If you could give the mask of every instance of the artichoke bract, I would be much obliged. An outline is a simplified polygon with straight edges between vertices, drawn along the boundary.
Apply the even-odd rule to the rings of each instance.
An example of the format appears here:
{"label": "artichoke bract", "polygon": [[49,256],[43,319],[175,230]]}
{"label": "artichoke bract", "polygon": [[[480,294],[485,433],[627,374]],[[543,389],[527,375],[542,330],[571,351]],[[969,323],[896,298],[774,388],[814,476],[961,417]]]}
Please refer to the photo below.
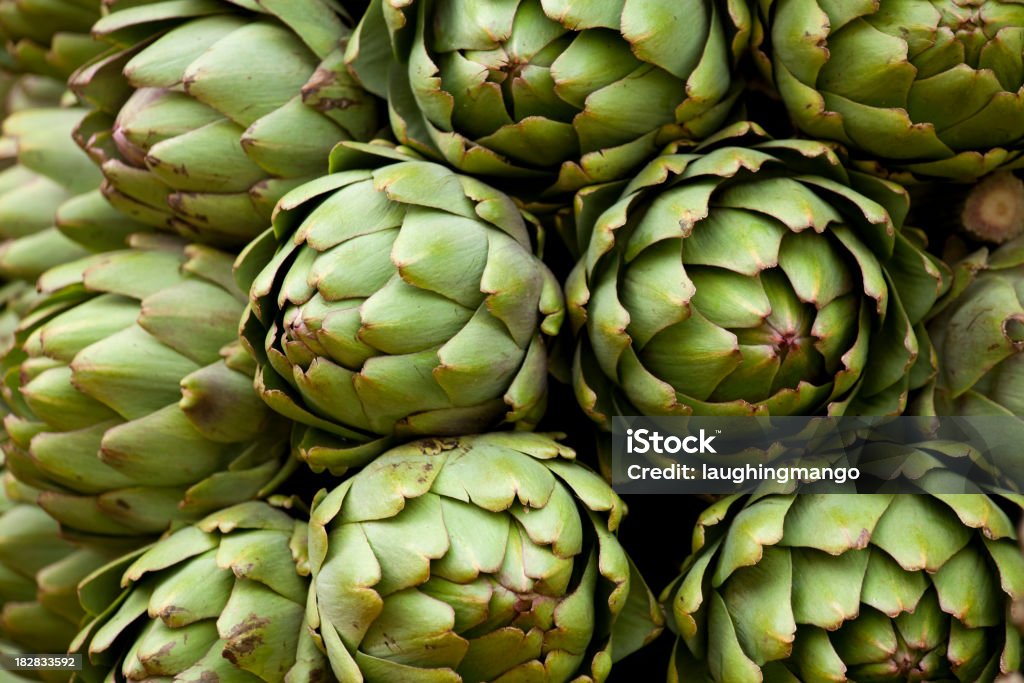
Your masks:
{"label": "artichoke bract", "polygon": [[939,359],[939,374],[915,404],[915,409],[923,414],[956,415],[1015,415],[1024,418],[1024,236],[993,250],[982,249],[963,260],[955,269],[959,277],[927,325]]}
{"label": "artichoke bract", "polygon": [[684,564],[682,574],[664,593],[669,626],[678,636],[669,670],[669,681],[707,681],[735,683],[769,681],[990,681],[1020,668],[1021,636],[1007,618],[1012,602],[1024,598],[1024,559],[1017,544],[1014,524],[992,497],[964,494],[943,496],[874,494],[857,496],[827,495],[733,497],[719,501],[702,514],[693,535],[693,553]]}
{"label": "artichoke bract", "polygon": [[549,195],[570,192],[589,184],[624,177],[671,139],[707,137],[721,125],[742,88],[734,69],[748,42],[751,24],[748,4],[735,0],[573,3],[548,0],[479,3],[462,0],[403,2],[373,1],[350,42],[345,56],[355,74],[369,90],[388,99],[392,127],[399,141],[474,175],[514,178],[519,189],[528,186]]}
{"label": "artichoke bract", "polygon": [[342,63],[341,48],[349,33],[345,16],[331,0],[252,2],[245,0],[215,0],[200,2],[113,2],[112,11],[94,25],[93,33],[115,46],[86,64],[71,77],[71,86],[98,110],[83,121],[76,137],[103,170],[105,196],[124,213],[155,227],[176,232],[195,242],[238,248],[267,228],[275,202],[288,190],[325,172],[330,149],[340,140],[367,139],[378,128],[375,99],[352,82]]}
{"label": "artichoke bract", "polygon": [[[30,74],[16,74],[0,67],[0,117],[5,118],[12,113],[27,109],[54,107],[59,106],[66,92],[66,85],[62,82],[51,78]],[[0,168],[6,168],[12,160],[12,149],[3,149],[0,158]]]}
{"label": "artichoke bract", "polygon": [[759,0],[753,40],[759,64],[774,83],[795,125],[812,138],[838,141],[850,147],[873,169],[908,179],[916,177],[972,180],[998,168],[1018,167],[1024,163],[1024,51],[1020,48],[1024,27],[1024,6],[1011,0],[889,0],[835,3],[806,0],[791,2]]}
{"label": "artichoke bract", "polygon": [[[17,163],[0,173],[0,277],[33,281],[47,269],[79,258],[89,253],[88,248],[115,248],[125,245],[127,235],[145,228],[126,217],[118,215],[101,197],[98,189],[102,178],[89,159],[72,140],[72,131],[87,112],[84,108],[47,107],[16,111],[3,121],[3,136],[0,140],[0,154],[7,154]],[[58,226],[61,210],[80,215],[83,204],[92,206],[103,226],[95,231],[101,238],[91,240],[87,234],[82,244]]]}
{"label": "artichoke bract", "polygon": [[225,509],[176,532],[136,554],[102,568],[84,581],[79,592],[86,608],[97,615],[76,638],[71,650],[84,654],[87,663],[73,678],[74,683],[95,683],[121,681],[225,681],[275,683],[317,683],[330,681],[324,660],[303,623],[308,591],[307,522],[265,502],[249,502]]}
{"label": "artichoke bract", "polygon": [[[117,547],[97,548],[79,547],[62,537],[58,523],[34,503],[39,492],[20,483],[3,470],[3,460],[0,456],[0,653],[4,643],[18,646],[28,652],[58,654],[67,650],[87,615],[78,601],[77,588],[80,581],[113,559],[121,549]],[[27,678],[64,683],[68,681],[68,673],[59,671],[25,672]],[[5,680],[0,669],[0,682]]]}
{"label": "artichoke bract", "polygon": [[383,451],[395,438],[476,433],[502,422],[530,428],[542,417],[546,406],[548,364],[544,338],[557,334],[565,311],[559,283],[532,250],[531,220],[506,196],[476,180],[386,146],[346,143],[333,154],[331,174],[297,189],[281,200],[272,229],[246,249],[237,263],[239,282],[251,282],[250,306],[242,325],[243,338],[259,365],[256,387],[272,408],[310,429],[299,440],[301,454],[316,470],[327,467],[338,473]]}
{"label": "artichoke bract", "polygon": [[[67,619],[63,614],[47,612],[39,602],[40,588],[37,578],[47,567],[63,561],[75,552],[75,547],[60,536],[59,524],[33,503],[34,491],[19,485],[4,474],[0,457],[0,639],[19,642],[22,646],[39,648],[39,652],[64,652],[77,632],[78,620],[85,615],[79,607],[77,617]],[[74,608],[78,605],[73,592],[62,597]],[[24,499],[18,499],[17,493],[29,493]]]}
{"label": "artichoke bract", "polygon": [[87,251],[64,236],[55,226],[55,212],[68,199],[99,187],[101,176],[71,138],[72,131],[88,110],[81,108],[47,107],[21,110],[8,115],[3,122],[3,136],[0,140],[0,153],[16,163],[0,174],[0,276],[34,281],[47,268],[87,255]]}
{"label": "artichoke bract", "polygon": [[45,297],[22,321],[15,349],[7,355],[4,394],[13,413],[6,418],[8,467],[22,482],[40,489],[39,504],[70,532],[88,536],[145,536],[161,534],[172,521],[194,520],[214,510],[261,495],[293,466],[288,454],[288,428],[264,405],[252,387],[253,362],[237,342],[237,322],[244,308],[244,295],[233,286],[230,256],[207,247],[186,246],[172,238],[139,237],[134,248],[92,256],[48,271],[38,282]]}
{"label": "artichoke bract", "polygon": [[342,681],[434,681],[441,682],[519,680],[552,682],[606,680],[614,663],[653,639],[661,631],[661,612],[615,536],[625,505],[598,475],[573,461],[574,452],[543,434],[507,432],[448,439],[430,439],[403,445],[383,455],[328,494],[319,496],[311,518],[309,549],[314,588],[306,620],[318,630],[336,678]]}
{"label": "artichoke bract", "polygon": [[[14,346],[17,329],[23,316],[32,308],[39,299],[39,295],[32,285],[20,280],[17,280],[0,285],[0,357],[7,354]],[[0,410],[4,416],[9,412],[1,399]],[[7,440],[6,432],[0,431],[0,440]]]}
{"label": "artichoke bract", "polygon": [[807,140],[770,140],[754,124],[738,124],[694,149],[669,149],[628,183],[589,188],[577,196],[576,224],[585,253],[566,284],[569,313],[581,337],[573,369],[577,398],[590,417],[607,427],[613,415],[782,415],[902,412],[910,389],[924,385],[934,372],[932,352],[921,322],[947,283],[940,263],[923,251],[921,234],[900,225],[908,208],[905,190],[892,183],[844,168],[832,146]]}
{"label": "artichoke bract", "polygon": [[48,0],[44,1],[2,0],[0,4],[0,38],[6,42],[6,51],[17,70],[51,77],[63,81],[80,65],[103,51],[104,45],[94,40],[90,34],[92,24],[100,18],[101,0]]}
{"label": "artichoke bract", "polygon": [[[31,683],[32,679],[22,676],[20,672],[11,671],[4,669],[0,669],[0,683]],[[0,637],[0,656],[14,656],[24,654],[22,650],[10,644],[5,642]]]}

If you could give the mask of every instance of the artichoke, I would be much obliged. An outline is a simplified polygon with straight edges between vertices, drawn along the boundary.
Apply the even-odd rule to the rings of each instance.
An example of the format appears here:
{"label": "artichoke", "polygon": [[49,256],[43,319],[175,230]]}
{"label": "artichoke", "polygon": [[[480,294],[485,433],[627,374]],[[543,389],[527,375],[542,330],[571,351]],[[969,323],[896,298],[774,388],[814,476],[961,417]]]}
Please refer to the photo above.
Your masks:
{"label": "artichoke", "polygon": [[[4,476],[0,457],[0,643],[15,644],[33,653],[59,654],[67,651],[85,616],[77,597],[77,584],[92,572],[110,561],[116,548],[80,548],[61,537],[58,524],[33,502],[38,491],[20,484],[8,475]],[[67,681],[68,673],[52,672],[34,672],[45,681]],[[5,681],[2,669],[0,681]]]}
{"label": "artichoke", "polygon": [[939,360],[939,374],[915,404],[916,411],[928,415],[1015,415],[1024,418],[1024,236],[991,251],[985,247],[964,259],[956,269],[958,277],[928,326]]}
{"label": "artichoke", "polygon": [[922,250],[923,235],[900,225],[907,210],[906,192],[895,184],[844,168],[832,146],[811,140],[769,140],[755,124],[738,124],[691,150],[673,146],[628,182],[590,188],[577,196],[577,229],[586,252],[565,285],[573,327],[582,334],[573,370],[577,397],[587,413],[606,428],[612,415],[785,415],[902,412],[910,389],[924,385],[933,373],[934,358],[921,322],[946,284],[940,264]]}
{"label": "artichoke", "polygon": [[[46,610],[39,600],[52,582],[47,581],[45,573],[48,567],[56,566],[75,552],[75,547],[68,541],[60,537],[58,523],[32,502],[32,491],[9,480],[5,482],[0,470],[0,492],[0,638],[17,642],[38,652],[58,653],[65,651],[76,633],[79,619],[85,612],[67,619],[67,607],[77,607],[77,600],[73,592],[58,597],[51,593],[48,598],[56,598],[64,609],[54,613]],[[12,498],[7,488],[13,493],[27,493],[24,500]]]}
{"label": "artichoke", "polygon": [[12,59],[16,70],[48,76],[64,82],[78,66],[102,52],[106,46],[92,39],[90,28],[100,17],[101,0],[0,0],[0,35],[6,42],[7,53]]}
{"label": "artichoke", "polygon": [[383,451],[395,438],[480,432],[501,421],[531,428],[544,413],[547,395],[545,338],[557,334],[564,314],[561,291],[553,275],[532,252],[530,219],[507,197],[476,180],[386,146],[345,143],[332,158],[332,174],[294,190],[281,201],[272,230],[250,246],[239,259],[239,281],[252,282],[250,308],[242,324],[243,339],[259,366],[255,384],[265,400],[277,411],[306,426],[298,435],[301,454],[316,469],[339,473]]}
{"label": "artichoke", "polygon": [[[30,683],[33,679],[24,677],[22,671],[11,671],[4,669],[0,669],[0,683]],[[24,654],[22,650],[0,639],[0,657],[13,656]]]}
{"label": "artichoke", "polygon": [[[83,108],[48,108],[20,110],[4,120],[0,148],[16,159],[17,164],[0,172],[0,277],[33,281],[48,268],[85,256],[89,251],[57,228],[58,212],[73,201],[104,202],[98,193],[101,177],[88,158],[75,144],[71,136],[73,129],[87,112]],[[138,225],[125,218],[111,217],[112,208],[106,207],[103,216],[113,219],[104,223],[105,238],[99,243],[99,247],[123,245],[126,235],[139,229]]]}
{"label": "artichoke", "polygon": [[570,192],[589,184],[621,178],[655,155],[664,142],[681,137],[701,138],[717,131],[742,89],[734,68],[748,44],[752,22],[747,4],[739,0],[574,3],[539,0],[504,2],[374,0],[350,42],[345,56],[355,74],[369,90],[388,99],[392,128],[401,142],[470,174],[513,178],[518,189],[529,187],[551,195]]}
{"label": "artichoke", "polygon": [[993,498],[980,495],[879,495],[813,495],[723,499],[703,513],[694,532],[693,549],[680,576],[664,593],[669,625],[678,637],[669,670],[669,681],[707,681],[735,683],[770,681],[964,681],[989,681],[1020,668],[1021,636],[1007,620],[1011,603],[1024,597],[1024,559],[1017,545],[1014,524]]}
{"label": "artichoke", "polygon": [[96,255],[48,271],[38,282],[45,297],[23,321],[17,335],[18,346],[6,357],[5,396],[14,413],[6,418],[8,466],[22,482],[40,489],[39,504],[71,532],[86,536],[147,536],[162,533],[173,520],[193,520],[219,508],[261,495],[289,471],[287,428],[274,417],[252,389],[252,361],[237,344],[237,322],[244,307],[244,295],[232,286],[230,256],[207,247],[185,246],[170,238],[136,238],[135,248]]}
{"label": "artichoke", "polygon": [[903,178],[925,177],[971,180],[997,169],[1024,165],[1024,49],[1024,6],[1012,0],[885,0],[844,2],[758,0],[753,41],[759,64],[774,83],[796,127],[812,138],[842,142],[867,161],[878,160],[882,168],[866,163],[879,172],[896,172]]}
{"label": "artichoke", "polygon": [[86,683],[134,681],[218,681],[278,683],[315,683],[331,680],[325,675],[326,665],[302,622],[308,593],[307,522],[292,518],[286,511],[262,502],[248,502],[220,511],[163,539],[145,550],[106,566],[84,582],[80,590],[83,604],[97,615],[81,632],[71,647],[86,656],[86,666],[71,680]]}
{"label": "artichoke", "polygon": [[309,621],[324,642],[333,672],[340,681],[543,681],[605,681],[614,663],[654,638],[661,631],[661,613],[614,534],[624,511],[623,503],[599,476],[573,461],[574,452],[542,434],[507,432],[459,438],[422,440],[391,450],[317,501],[311,518],[309,543],[313,585]]}
{"label": "artichoke", "polygon": [[[12,113],[26,109],[59,106],[66,92],[65,83],[46,77],[27,74],[15,74],[0,68],[0,118],[5,118]],[[5,149],[0,150],[0,168],[6,167],[12,155],[8,144]]]}
{"label": "artichoke", "polygon": [[331,0],[257,2],[234,0],[135,2],[113,1],[111,12],[94,25],[93,32],[116,46],[78,69],[71,79],[71,86],[98,110],[83,121],[76,138],[103,169],[105,194],[118,209],[149,225],[179,233],[191,240],[226,247],[240,247],[265,229],[276,201],[288,190],[325,172],[330,148],[341,139],[367,139],[377,128],[375,100],[352,83],[342,64],[341,47],[349,33],[346,20]]}
{"label": "artichoke", "polygon": [[[8,353],[14,346],[16,332],[22,318],[35,304],[39,300],[39,295],[31,285],[22,281],[14,281],[0,285],[0,357]],[[0,412],[7,413],[2,400],[0,400]],[[6,432],[0,432],[0,439],[6,439]]]}

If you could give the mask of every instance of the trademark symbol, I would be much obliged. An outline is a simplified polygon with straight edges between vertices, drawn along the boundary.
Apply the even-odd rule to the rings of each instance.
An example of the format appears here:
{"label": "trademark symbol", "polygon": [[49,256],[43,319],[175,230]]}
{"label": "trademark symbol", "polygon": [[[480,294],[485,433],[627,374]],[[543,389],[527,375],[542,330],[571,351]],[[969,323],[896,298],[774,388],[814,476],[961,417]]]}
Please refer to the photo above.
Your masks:
{"label": "trademark symbol", "polygon": [[716,429],[716,434],[722,434],[722,430],[718,429]]}

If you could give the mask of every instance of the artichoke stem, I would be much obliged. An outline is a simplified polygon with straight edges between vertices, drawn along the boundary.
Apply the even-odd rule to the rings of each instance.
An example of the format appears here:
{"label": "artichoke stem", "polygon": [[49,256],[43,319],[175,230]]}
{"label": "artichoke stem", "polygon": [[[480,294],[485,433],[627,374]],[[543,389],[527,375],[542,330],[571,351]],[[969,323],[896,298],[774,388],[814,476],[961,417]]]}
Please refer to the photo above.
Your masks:
{"label": "artichoke stem", "polygon": [[1024,183],[1011,172],[999,172],[989,176],[976,185],[970,192],[961,215],[961,219],[964,230],[976,238],[991,243],[1002,244],[1024,233]]}

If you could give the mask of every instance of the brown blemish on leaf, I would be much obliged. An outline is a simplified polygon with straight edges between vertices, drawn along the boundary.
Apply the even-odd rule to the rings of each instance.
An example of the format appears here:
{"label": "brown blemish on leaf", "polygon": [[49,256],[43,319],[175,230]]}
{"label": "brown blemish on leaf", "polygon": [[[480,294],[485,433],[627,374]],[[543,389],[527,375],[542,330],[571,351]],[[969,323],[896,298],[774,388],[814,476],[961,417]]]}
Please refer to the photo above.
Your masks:
{"label": "brown blemish on leaf", "polygon": [[337,109],[345,109],[357,103],[355,101],[348,98],[326,98],[319,100],[313,108],[319,111],[324,112]]}
{"label": "brown blemish on leaf", "polygon": [[231,568],[234,575],[238,578],[246,578],[252,573],[255,567],[255,563],[247,563],[240,565],[233,565]]}
{"label": "brown blemish on leaf", "polygon": [[176,644],[176,643],[172,641],[167,643],[157,651],[154,655],[147,657],[147,661],[158,660],[171,654]]}
{"label": "brown blemish on leaf", "polygon": [[147,155],[145,158],[146,165],[150,168],[160,168],[165,169],[176,175],[186,178],[191,177],[186,165],[182,164],[172,164],[162,161],[151,155]]}
{"label": "brown blemish on leaf", "polygon": [[[317,69],[301,91],[302,101],[316,110],[323,112],[338,109],[344,110],[358,103],[354,100],[344,97],[329,98],[321,96],[321,92],[333,87],[337,80],[337,74],[327,69]],[[315,101],[310,102],[311,98]]]}
{"label": "brown blemish on leaf", "polygon": [[176,615],[185,612],[183,608],[172,606],[167,606],[158,612],[157,617],[166,623],[170,619]]}
{"label": "brown blemish on leaf", "polygon": [[[459,440],[451,438],[434,438],[430,439],[425,439],[418,443],[418,448],[423,454],[430,455],[437,455],[446,451],[453,450],[459,447]],[[432,463],[428,468],[433,468]]]}
{"label": "brown blemish on leaf", "polygon": [[115,465],[123,460],[123,454],[120,454],[119,452],[108,447],[101,447],[98,452],[99,458],[103,463],[110,465]]}
{"label": "brown blemish on leaf", "polygon": [[167,196],[166,201],[171,210],[183,216],[187,216],[189,219],[199,221],[207,224],[210,222],[209,217],[203,214],[190,214],[185,205],[185,200],[186,194],[182,193],[174,193]]}
{"label": "brown blemish on leaf", "polygon": [[516,612],[520,614],[530,612],[533,607],[533,598],[525,596],[520,596],[515,602],[513,607]]}
{"label": "brown blemish on leaf", "polygon": [[247,657],[264,644],[262,631],[269,623],[269,619],[260,617],[253,613],[240,623],[235,625],[228,634],[222,656],[236,666],[240,666],[240,661]]}

